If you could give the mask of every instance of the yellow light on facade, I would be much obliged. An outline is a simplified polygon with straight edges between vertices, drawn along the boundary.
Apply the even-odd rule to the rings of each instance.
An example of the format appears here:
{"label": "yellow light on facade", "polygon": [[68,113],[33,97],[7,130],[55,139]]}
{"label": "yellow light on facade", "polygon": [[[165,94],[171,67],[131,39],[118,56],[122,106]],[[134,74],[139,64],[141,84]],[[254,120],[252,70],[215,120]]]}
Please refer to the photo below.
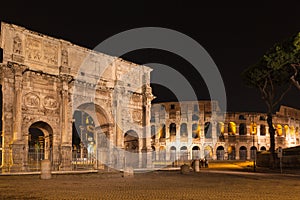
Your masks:
{"label": "yellow light on facade", "polygon": [[252,122],[250,127],[251,129],[251,133],[252,135],[256,135],[257,133],[257,127],[256,123],[254,123]]}
{"label": "yellow light on facade", "polygon": [[284,125],[284,131],[286,136],[289,135],[289,126],[288,125]]}
{"label": "yellow light on facade", "polygon": [[276,128],[277,134],[278,136],[282,136],[283,132],[282,131],[282,126],[279,124],[277,124]]}
{"label": "yellow light on facade", "polygon": [[291,126],[290,131],[290,135],[293,136],[295,135],[295,130],[294,126]]}
{"label": "yellow light on facade", "polygon": [[228,150],[228,154],[230,154],[232,152],[232,148],[233,147],[229,146],[227,152]]}
{"label": "yellow light on facade", "polygon": [[220,132],[222,135],[223,135],[225,131],[225,127],[223,122],[219,122]]}
{"label": "yellow light on facade", "polygon": [[236,124],[234,122],[230,122],[229,124],[229,128],[230,130],[228,132],[234,135],[236,134]]}
{"label": "yellow light on facade", "polygon": [[201,128],[201,126],[199,124],[197,127],[197,130],[196,130],[198,134],[200,134]]}

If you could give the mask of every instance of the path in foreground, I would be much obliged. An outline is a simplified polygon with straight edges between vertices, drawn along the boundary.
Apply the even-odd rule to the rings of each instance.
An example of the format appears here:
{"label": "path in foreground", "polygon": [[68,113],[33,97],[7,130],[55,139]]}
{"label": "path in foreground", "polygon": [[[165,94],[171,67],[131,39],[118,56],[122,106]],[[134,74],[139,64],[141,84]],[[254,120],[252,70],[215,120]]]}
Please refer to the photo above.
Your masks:
{"label": "path in foreground", "polygon": [[167,172],[169,171],[160,171],[136,174],[133,178],[124,178],[119,174],[112,175],[94,174],[68,175],[53,175],[51,180],[41,180],[38,175],[16,176],[0,176],[0,199],[152,199],[229,199],[300,199],[300,176],[292,176],[264,174],[230,173],[214,173],[208,170],[197,173],[192,172],[186,175],[182,175],[179,171]]}

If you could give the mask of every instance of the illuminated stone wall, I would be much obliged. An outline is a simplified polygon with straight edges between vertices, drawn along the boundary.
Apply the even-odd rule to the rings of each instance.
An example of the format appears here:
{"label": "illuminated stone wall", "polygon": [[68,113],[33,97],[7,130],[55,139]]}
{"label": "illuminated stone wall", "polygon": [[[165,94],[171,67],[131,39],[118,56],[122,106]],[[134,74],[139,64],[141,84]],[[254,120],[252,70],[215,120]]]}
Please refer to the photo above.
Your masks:
{"label": "illuminated stone wall", "polygon": [[[203,158],[225,160],[246,160],[253,159],[252,150],[268,150],[270,146],[270,136],[268,130],[267,117],[266,113],[236,112],[228,112],[225,114],[220,113],[217,102],[204,101],[192,102],[185,101],[180,103],[176,102],[157,103],[152,105],[151,120],[152,149],[156,151],[153,154],[154,160],[159,161],[161,160],[172,161],[181,159],[181,155],[187,149],[188,159],[197,158]],[[275,138],[276,148],[280,147],[285,148],[300,145],[300,136],[299,132],[300,122],[300,110],[285,106],[281,106],[279,111],[274,115],[273,119],[274,127],[276,127],[276,134]],[[162,132],[165,126],[165,134]]]}
{"label": "illuminated stone wall", "polygon": [[[43,159],[52,159],[55,170],[72,170],[72,127],[74,110],[79,110],[90,114],[95,122],[95,138],[99,139],[104,131],[109,144],[105,163],[111,163],[111,148],[124,150],[124,134],[128,131],[136,131],[140,143],[138,152],[151,150],[150,140],[146,142],[146,136],[150,134],[150,129],[143,129],[150,117],[151,101],[153,97],[150,85],[150,68],[132,63],[121,59],[90,50],[76,45],[62,39],[58,39],[11,24],[1,23],[0,46],[3,50],[3,61],[0,65],[0,78],[3,96],[2,159],[2,172],[15,171],[28,171],[29,160],[28,151],[28,143],[31,139],[29,132],[30,128],[38,129],[43,132],[45,154]],[[102,158],[97,155],[98,168],[101,164]],[[115,165],[122,165],[122,163],[115,163]],[[122,162],[121,157],[117,162]],[[146,165],[151,164],[146,161]]]}

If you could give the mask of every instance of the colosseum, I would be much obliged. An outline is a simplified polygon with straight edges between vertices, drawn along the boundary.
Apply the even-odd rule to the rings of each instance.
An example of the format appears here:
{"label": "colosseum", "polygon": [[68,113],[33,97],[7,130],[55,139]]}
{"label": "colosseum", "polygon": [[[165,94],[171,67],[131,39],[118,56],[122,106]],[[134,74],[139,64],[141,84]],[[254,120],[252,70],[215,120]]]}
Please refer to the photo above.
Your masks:
{"label": "colosseum", "polygon": [[[186,101],[184,102],[173,102],[157,103],[152,105],[151,116],[151,132],[152,158],[155,164],[170,164],[179,161],[184,161],[194,159],[231,160],[253,160],[257,151],[264,151],[269,149],[270,145],[270,137],[266,120],[266,113],[248,112],[231,112],[221,113],[217,101]],[[283,148],[296,146],[300,144],[299,125],[300,110],[295,109],[287,106],[281,106],[278,112],[274,113],[273,122],[276,129],[275,144],[275,148],[281,147]]]}

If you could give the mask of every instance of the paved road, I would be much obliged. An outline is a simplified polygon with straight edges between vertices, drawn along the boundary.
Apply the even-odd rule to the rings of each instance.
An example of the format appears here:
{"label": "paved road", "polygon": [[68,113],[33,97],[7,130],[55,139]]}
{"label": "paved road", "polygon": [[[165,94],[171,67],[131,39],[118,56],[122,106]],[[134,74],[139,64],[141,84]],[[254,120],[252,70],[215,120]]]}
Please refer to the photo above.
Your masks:
{"label": "paved road", "polygon": [[207,169],[202,170],[198,173],[192,172],[184,175],[177,171],[157,171],[146,173],[138,173],[132,178],[123,178],[120,173],[103,174],[95,173],[91,174],[71,175],[53,175],[51,180],[41,180],[38,175],[8,176],[0,176],[0,199],[119,199],[183,199],[187,200],[194,199],[294,199],[300,199],[300,176],[292,176],[270,173],[263,175],[260,173],[254,174],[250,172],[238,172],[223,170]]}

